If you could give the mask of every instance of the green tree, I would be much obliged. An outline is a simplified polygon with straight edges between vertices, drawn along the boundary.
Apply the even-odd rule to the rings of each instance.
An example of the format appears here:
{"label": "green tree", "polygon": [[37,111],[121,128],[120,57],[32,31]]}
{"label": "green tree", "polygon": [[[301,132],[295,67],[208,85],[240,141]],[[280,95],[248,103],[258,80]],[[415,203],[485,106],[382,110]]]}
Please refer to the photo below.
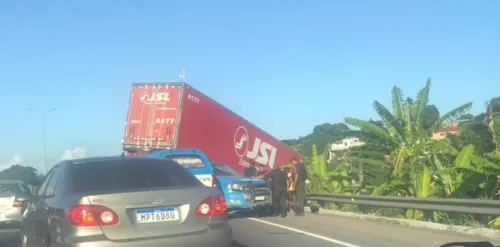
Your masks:
{"label": "green tree", "polygon": [[423,118],[423,127],[424,129],[428,129],[432,127],[433,123],[435,123],[440,117],[440,113],[436,106],[434,105],[427,105],[424,110],[422,118]]}
{"label": "green tree", "polygon": [[14,165],[0,172],[0,179],[11,180],[20,180],[26,183],[27,184],[34,185],[38,185],[41,183],[41,179],[40,175],[38,175],[37,171],[35,168],[28,166]]}
{"label": "green tree", "polygon": [[297,139],[287,139],[281,140],[283,143],[291,147],[293,147],[299,144],[300,144],[301,138]]}
{"label": "green tree", "polygon": [[433,133],[447,123],[455,120],[468,111],[473,103],[467,103],[443,115],[431,122],[424,121],[425,109],[430,109],[428,104],[431,85],[430,78],[424,87],[419,92],[415,100],[405,100],[401,91],[397,86],[392,89],[392,113],[378,101],[374,101],[373,105],[383,124],[384,129],[371,122],[353,118],[345,118],[346,123],[361,129],[355,133],[365,141],[377,144],[379,149],[383,149],[384,159],[365,158],[350,156],[345,158],[351,161],[384,167],[388,166],[391,172],[388,180],[372,191],[373,194],[394,193],[400,193],[420,197],[428,197],[435,189],[432,183],[432,171],[438,170],[430,160],[434,147],[434,143],[431,139]]}
{"label": "green tree", "polygon": [[463,118],[460,124],[460,135],[447,135],[447,139],[451,145],[460,150],[463,146],[470,144],[474,145],[477,153],[482,154],[491,152],[495,150],[495,145],[487,123],[484,120],[484,114],[479,114],[483,117],[476,117],[471,115],[466,118]]}
{"label": "green tree", "polygon": [[344,132],[350,129],[346,124],[342,123],[331,124],[327,123],[323,123],[314,127],[313,132],[302,139],[299,145],[298,151],[303,155],[308,157],[312,155],[312,148],[314,144],[320,152],[324,152],[328,147],[328,145],[336,141],[342,140],[345,136]]}
{"label": "green tree", "polygon": [[495,144],[495,148],[496,152],[500,153],[500,97],[497,97],[490,100],[487,105],[487,110],[485,120],[487,122],[489,130],[492,136],[492,139]]}

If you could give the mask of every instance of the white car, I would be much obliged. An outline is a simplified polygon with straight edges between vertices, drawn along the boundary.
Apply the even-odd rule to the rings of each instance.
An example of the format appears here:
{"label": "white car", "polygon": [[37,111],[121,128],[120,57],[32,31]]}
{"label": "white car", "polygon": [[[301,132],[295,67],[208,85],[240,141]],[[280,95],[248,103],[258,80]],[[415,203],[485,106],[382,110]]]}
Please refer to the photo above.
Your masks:
{"label": "white car", "polygon": [[21,217],[29,202],[32,196],[31,192],[28,186],[21,181],[15,180],[0,180],[0,225],[13,226],[17,228],[20,222]]}

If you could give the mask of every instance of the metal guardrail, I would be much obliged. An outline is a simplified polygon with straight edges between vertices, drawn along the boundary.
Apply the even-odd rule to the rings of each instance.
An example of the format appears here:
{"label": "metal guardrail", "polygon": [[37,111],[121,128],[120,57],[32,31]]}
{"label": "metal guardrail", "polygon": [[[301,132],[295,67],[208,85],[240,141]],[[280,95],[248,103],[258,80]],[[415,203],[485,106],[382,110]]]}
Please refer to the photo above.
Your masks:
{"label": "metal guardrail", "polygon": [[422,210],[437,211],[453,212],[490,215],[500,215],[500,201],[494,200],[459,199],[435,198],[398,197],[388,196],[348,195],[350,194],[332,194],[323,193],[319,194],[308,194],[305,200],[314,201],[333,202],[347,204],[366,205],[393,208],[416,209]]}

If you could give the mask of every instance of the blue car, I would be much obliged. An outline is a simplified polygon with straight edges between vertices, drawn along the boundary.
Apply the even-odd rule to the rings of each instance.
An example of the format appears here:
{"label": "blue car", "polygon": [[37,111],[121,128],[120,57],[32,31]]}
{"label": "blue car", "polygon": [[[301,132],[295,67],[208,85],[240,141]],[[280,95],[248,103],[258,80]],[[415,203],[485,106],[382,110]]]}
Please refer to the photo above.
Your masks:
{"label": "blue car", "polygon": [[220,163],[212,162],[211,164],[214,170],[214,174],[218,184],[225,197],[226,203],[228,205],[228,209],[233,212],[252,211],[257,211],[264,212],[270,207],[271,203],[270,191],[265,181],[261,179],[249,178],[243,176],[228,166]]}
{"label": "blue car", "polygon": [[201,150],[195,149],[169,149],[167,150],[159,150],[144,154],[144,156],[150,157],[167,158],[175,161],[185,168],[206,186],[209,187],[216,187],[216,180],[214,174],[214,170],[209,161],[207,157]]}
{"label": "blue car", "polygon": [[271,204],[271,197],[269,188],[264,180],[245,177],[240,174],[225,164],[215,162],[211,162],[205,154],[201,150],[195,149],[170,149],[151,152],[143,156],[167,158],[175,161],[184,167],[192,174],[198,178],[203,184],[209,187],[217,187],[223,192],[229,213],[242,212],[248,212],[261,214],[268,210]]}

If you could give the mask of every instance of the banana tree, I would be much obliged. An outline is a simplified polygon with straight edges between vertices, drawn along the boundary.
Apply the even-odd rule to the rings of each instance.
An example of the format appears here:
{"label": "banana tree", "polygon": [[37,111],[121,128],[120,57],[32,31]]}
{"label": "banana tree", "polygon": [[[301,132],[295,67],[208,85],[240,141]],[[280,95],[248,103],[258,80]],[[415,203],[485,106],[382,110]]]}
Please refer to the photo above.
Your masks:
{"label": "banana tree", "polygon": [[497,154],[498,153],[500,153],[500,97],[498,97],[491,100],[490,101],[487,106],[487,115],[485,120],[487,123],[495,144]]}
{"label": "banana tree", "polygon": [[[392,114],[387,108],[377,101],[374,101],[373,105],[381,120],[383,128],[371,122],[353,118],[346,118],[344,122],[360,129],[357,131],[351,131],[349,134],[360,137],[363,140],[374,142],[378,142],[381,146],[386,147],[385,158],[376,160],[358,159],[357,160],[366,164],[378,164],[383,163],[391,168],[391,181],[381,185],[373,191],[384,191],[388,191],[383,187],[400,188],[404,184],[407,188],[397,193],[405,193],[410,196],[423,197],[427,197],[435,193],[430,185],[432,180],[432,166],[429,161],[429,158],[432,154],[435,143],[431,138],[433,133],[447,123],[455,120],[468,111],[471,107],[473,103],[466,103],[445,114],[432,123],[426,128],[424,128],[423,122],[424,111],[428,103],[431,84],[430,78],[424,87],[418,93],[415,101],[404,100],[403,95],[400,88],[396,87],[392,88]],[[352,160],[358,157],[350,157]]]}
{"label": "banana tree", "polygon": [[329,188],[330,192],[335,193],[353,193],[353,186],[352,182],[353,178],[352,174],[350,174],[350,164],[346,161],[342,162],[342,163],[335,167],[333,171],[329,172],[328,173],[327,175],[329,183]]}
{"label": "banana tree", "polygon": [[317,150],[316,145],[313,145],[312,149],[311,164],[311,170],[321,178],[325,178],[326,176],[326,154],[324,153],[318,154]]}

